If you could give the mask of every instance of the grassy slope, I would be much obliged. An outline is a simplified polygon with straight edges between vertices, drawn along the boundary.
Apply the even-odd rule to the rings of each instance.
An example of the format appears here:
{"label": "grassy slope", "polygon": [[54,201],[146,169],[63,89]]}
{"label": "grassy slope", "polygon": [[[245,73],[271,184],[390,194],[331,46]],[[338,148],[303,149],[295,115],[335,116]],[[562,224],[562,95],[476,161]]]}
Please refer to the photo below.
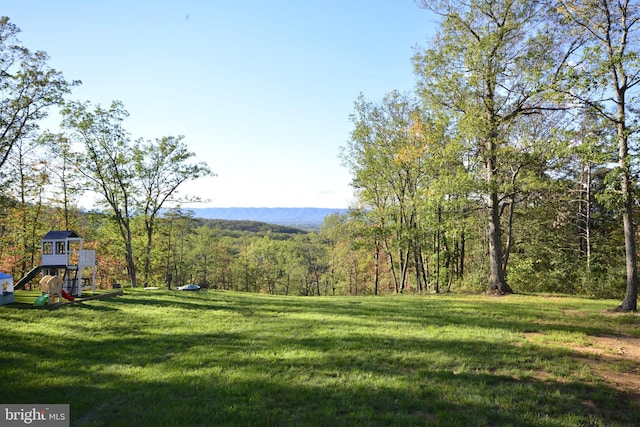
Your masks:
{"label": "grassy slope", "polygon": [[72,425],[138,426],[341,425],[504,425],[527,426],[635,425],[640,416],[638,393],[625,392],[600,378],[592,363],[626,372],[640,372],[638,363],[590,357],[574,348],[589,345],[594,336],[621,334],[639,337],[640,317],[634,314],[610,315],[603,311],[616,303],[611,301],[525,296],[494,297],[449,295],[418,297],[309,298],[281,297],[216,291],[193,293],[158,291],[130,291],[122,297],[73,305],[57,310],[28,310],[0,307],[0,381],[3,403],[71,403]]}

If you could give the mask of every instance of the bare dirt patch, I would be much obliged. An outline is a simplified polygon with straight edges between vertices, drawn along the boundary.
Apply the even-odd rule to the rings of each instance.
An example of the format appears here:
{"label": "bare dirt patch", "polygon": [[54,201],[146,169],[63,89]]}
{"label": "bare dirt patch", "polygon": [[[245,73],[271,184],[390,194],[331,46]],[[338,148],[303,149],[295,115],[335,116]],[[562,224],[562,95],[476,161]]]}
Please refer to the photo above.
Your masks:
{"label": "bare dirt patch", "polygon": [[[590,343],[586,345],[568,344],[567,347],[577,353],[577,358],[588,366],[593,374],[614,388],[626,394],[634,401],[640,403],[640,338],[627,335],[608,335],[604,336],[589,336]],[[544,333],[537,332],[524,334],[527,340],[539,342]]]}
{"label": "bare dirt patch", "polygon": [[628,393],[632,395],[635,401],[640,402],[640,338],[625,336],[596,336],[591,338],[593,342],[593,346],[581,346],[573,347],[574,350],[584,354],[595,355],[595,357],[590,358],[587,363],[592,369],[592,371],[608,383],[620,390]]}
{"label": "bare dirt patch", "polygon": [[593,346],[578,346],[574,348],[577,351],[590,353],[617,360],[629,360],[640,364],[640,338],[623,335],[610,335],[606,336],[594,336],[590,337],[593,342]]}

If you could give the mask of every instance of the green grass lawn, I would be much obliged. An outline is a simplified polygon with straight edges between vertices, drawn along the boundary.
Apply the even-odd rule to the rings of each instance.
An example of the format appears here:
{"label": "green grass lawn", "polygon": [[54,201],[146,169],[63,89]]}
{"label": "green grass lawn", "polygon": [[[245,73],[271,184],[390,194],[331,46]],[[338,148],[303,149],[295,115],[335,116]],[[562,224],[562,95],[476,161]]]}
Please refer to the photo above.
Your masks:
{"label": "green grass lawn", "polygon": [[72,425],[135,426],[425,426],[581,426],[638,425],[640,418],[639,357],[640,315],[607,313],[617,302],[576,298],[516,295],[505,297],[450,295],[371,297],[286,297],[215,291],[202,292],[126,291],[123,296],[71,305],[55,310],[29,310],[0,306],[0,403],[70,403]]}

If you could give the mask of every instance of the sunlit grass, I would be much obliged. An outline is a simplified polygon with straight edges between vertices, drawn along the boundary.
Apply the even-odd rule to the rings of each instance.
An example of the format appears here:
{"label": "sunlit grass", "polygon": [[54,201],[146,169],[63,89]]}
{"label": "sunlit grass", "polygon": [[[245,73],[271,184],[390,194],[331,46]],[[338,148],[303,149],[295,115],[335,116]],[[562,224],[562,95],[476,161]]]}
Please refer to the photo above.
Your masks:
{"label": "sunlit grass", "polygon": [[[194,293],[159,291],[128,291],[126,295],[109,300],[91,301],[54,310],[28,310],[0,307],[0,367],[4,403],[70,403],[73,425],[138,426],[185,425],[311,425],[505,425],[528,426],[634,425],[640,416],[637,397],[604,381],[591,369],[590,360],[575,348],[589,346],[593,336],[612,334],[639,336],[637,314],[611,315],[606,312],[615,302],[553,296],[511,296],[502,298],[464,295],[302,298],[213,291]],[[628,361],[621,369],[627,373],[638,369],[637,363]]]}

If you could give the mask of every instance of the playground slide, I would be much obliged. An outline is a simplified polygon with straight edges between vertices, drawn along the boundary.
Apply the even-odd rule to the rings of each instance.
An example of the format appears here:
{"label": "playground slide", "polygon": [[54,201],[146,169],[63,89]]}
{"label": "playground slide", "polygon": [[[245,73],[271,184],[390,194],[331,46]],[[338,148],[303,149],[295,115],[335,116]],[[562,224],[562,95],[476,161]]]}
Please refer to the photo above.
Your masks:
{"label": "playground slide", "polygon": [[40,265],[35,267],[16,283],[14,285],[14,289],[24,289],[24,286],[33,279],[37,276],[43,267],[43,266]]}
{"label": "playground slide", "polygon": [[63,290],[65,289],[61,289],[61,296],[66,299],[70,301],[74,301],[75,298]]}

